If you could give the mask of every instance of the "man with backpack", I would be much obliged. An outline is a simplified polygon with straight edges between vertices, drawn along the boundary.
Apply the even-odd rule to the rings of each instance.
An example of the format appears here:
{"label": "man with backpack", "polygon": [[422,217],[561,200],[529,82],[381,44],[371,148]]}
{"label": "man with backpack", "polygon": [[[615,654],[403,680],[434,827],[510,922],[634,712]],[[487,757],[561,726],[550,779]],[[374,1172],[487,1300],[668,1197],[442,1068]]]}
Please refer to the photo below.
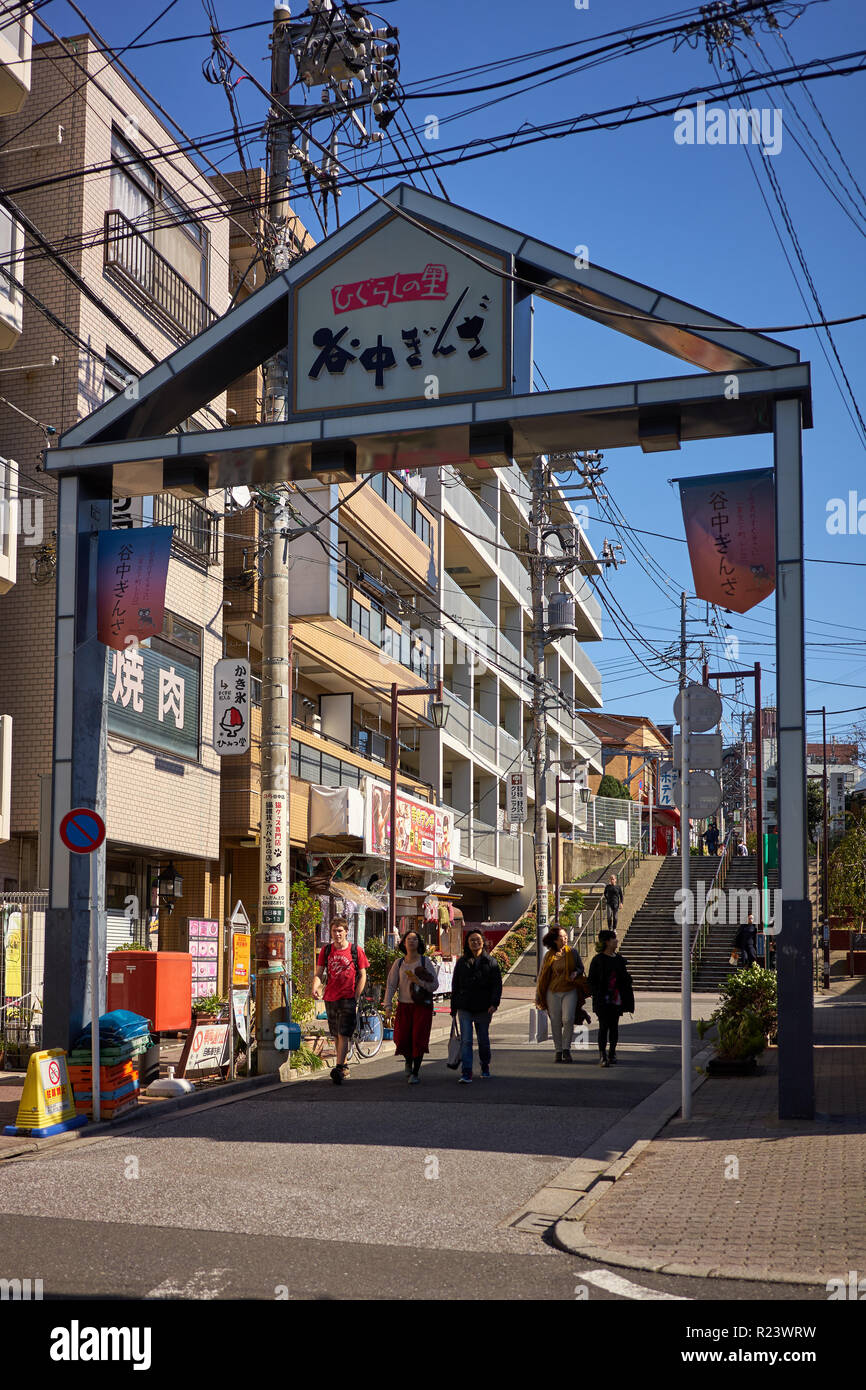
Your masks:
{"label": "man with backpack", "polygon": [[331,923],[331,940],[320,951],[312,987],[314,999],[324,998],[330,1032],[335,1041],[336,1051],[336,1064],[330,1074],[336,1085],[349,1078],[349,1070],[346,1060],[349,1042],[356,1028],[357,1004],[365,987],[369,962],[363,950],[355,945],[348,945],[348,925],[346,917],[334,917]]}

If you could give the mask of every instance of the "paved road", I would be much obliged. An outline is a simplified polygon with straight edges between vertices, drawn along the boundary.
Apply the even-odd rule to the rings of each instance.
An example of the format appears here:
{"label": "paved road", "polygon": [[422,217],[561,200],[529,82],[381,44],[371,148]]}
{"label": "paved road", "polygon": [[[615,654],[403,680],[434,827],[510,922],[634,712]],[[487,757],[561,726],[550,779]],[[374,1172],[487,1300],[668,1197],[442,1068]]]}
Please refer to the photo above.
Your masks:
{"label": "paved road", "polygon": [[[602,1268],[556,1250],[549,1240],[508,1226],[532,1195],[678,1069],[678,1001],[670,996],[643,996],[637,1020],[623,1029],[620,1067],[599,1069],[595,1049],[576,1052],[572,1067],[553,1064],[552,1044],[535,1047],[526,1042],[527,1009],[515,1002],[503,1008],[495,1023],[494,1077],[463,1088],[444,1066],[445,1040],[436,1043],[418,1087],[407,1087],[400,1062],[390,1057],[363,1064],[343,1087],[318,1079],[259,1093],[239,1101],[150,1120],[116,1137],[4,1165],[0,1201],[0,1249],[9,1272],[43,1278],[46,1297],[274,1298],[281,1285],[312,1299],[401,1297],[505,1299],[633,1297],[593,1276],[582,1294],[580,1272]],[[709,1285],[704,1281],[640,1275],[630,1282],[646,1289],[694,1298],[756,1298],[755,1286]]]}

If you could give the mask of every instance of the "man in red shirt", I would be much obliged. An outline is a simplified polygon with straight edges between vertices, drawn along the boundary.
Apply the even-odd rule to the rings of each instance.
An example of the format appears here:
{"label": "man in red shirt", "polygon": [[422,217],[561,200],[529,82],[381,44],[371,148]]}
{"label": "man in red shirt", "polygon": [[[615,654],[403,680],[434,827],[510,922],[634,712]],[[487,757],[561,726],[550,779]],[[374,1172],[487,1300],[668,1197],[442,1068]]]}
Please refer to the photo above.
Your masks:
{"label": "man in red shirt", "polygon": [[[335,917],[331,923],[331,942],[325,945],[320,952],[313,982],[313,997],[318,1000],[324,997],[330,1032],[335,1039],[337,1062],[331,1073],[332,1080],[338,1084],[350,1076],[346,1060],[349,1041],[356,1027],[357,1005],[365,987],[369,963],[362,949],[348,945],[348,924],[345,917]],[[326,974],[326,981],[323,994],[323,978]]]}

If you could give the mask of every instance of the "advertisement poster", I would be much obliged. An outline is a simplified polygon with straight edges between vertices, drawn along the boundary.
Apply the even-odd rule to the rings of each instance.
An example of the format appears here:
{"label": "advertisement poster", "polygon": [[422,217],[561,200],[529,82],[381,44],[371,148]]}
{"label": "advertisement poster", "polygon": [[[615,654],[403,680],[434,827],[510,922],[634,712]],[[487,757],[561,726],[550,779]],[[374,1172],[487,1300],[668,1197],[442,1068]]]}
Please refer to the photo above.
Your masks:
{"label": "advertisement poster", "polygon": [[773,468],[679,479],[681,503],[696,596],[738,613],[745,613],[768,597],[775,590],[775,496]]}
{"label": "advertisement poster", "polygon": [[286,868],[288,856],[285,836],[287,832],[286,819],[287,797],[286,792],[264,792],[262,796],[261,850],[264,879],[263,888],[262,925],[284,925],[286,920],[287,899]]}
{"label": "advertisement poster", "polygon": [[20,912],[14,911],[9,913],[6,919],[3,936],[5,969],[4,978],[4,994],[6,1000],[17,999],[23,994],[22,981],[22,960],[23,918]]}
{"label": "advertisement poster", "polygon": [[236,932],[233,936],[233,967],[232,982],[233,988],[248,988],[250,983],[250,949],[251,938],[249,934]]}
{"label": "advertisement poster", "polygon": [[97,638],[109,647],[123,652],[128,645],[126,638],[133,637],[140,641],[160,634],[163,626],[166,583],[173,527],[147,527],[122,530],[104,530],[99,532],[97,578]]}
{"label": "advertisement poster", "polygon": [[527,780],[525,772],[512,772],[507,775],[506,786],[507,801],[506,814],[507,822],[511,825],[525,823],[528,815],[527,802]]}
{"label": "advertisement poster", "polygon": [[[458,850],[452,812],[398,793],[396,820],[396,858],[398,862],[432,870],[449,870]],[[365,838],[366,853],[387,859],[390,851],[390,788],[374,782],[368,800],[367,832]]]}
{"label": "advertisement poster", "polygon": [[219,927],[216,921],[204,919],[189,919],[189,951],[192,958],[192,1001],[217,993],[219,942]]}

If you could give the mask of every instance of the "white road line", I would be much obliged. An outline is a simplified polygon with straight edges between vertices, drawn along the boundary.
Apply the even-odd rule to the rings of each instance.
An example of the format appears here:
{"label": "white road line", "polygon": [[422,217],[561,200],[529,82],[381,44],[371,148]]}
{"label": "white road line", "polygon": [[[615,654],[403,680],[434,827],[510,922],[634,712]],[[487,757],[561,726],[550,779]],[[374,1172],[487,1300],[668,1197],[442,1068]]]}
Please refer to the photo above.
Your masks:
{"label": "white road line", "polygon": [[182,1285],[176,1284],[170,1277],[144,1295],[145,1299],[191,1299],[208,1300],[220,1298],[227,1281],[224,1276],[232,1274],[229,1268],[218,1268],[212,1270],[202,1269],[196,1270],[190,1278]]}
{"label": "white road line", "polygon": [[644,1301],[694,1301],[689,1298],[652,1290],[635,1284],[609,1270],[598,1269],[587,1271],[580,1271],[578,1278],[596,1285],[620,1297]]}

